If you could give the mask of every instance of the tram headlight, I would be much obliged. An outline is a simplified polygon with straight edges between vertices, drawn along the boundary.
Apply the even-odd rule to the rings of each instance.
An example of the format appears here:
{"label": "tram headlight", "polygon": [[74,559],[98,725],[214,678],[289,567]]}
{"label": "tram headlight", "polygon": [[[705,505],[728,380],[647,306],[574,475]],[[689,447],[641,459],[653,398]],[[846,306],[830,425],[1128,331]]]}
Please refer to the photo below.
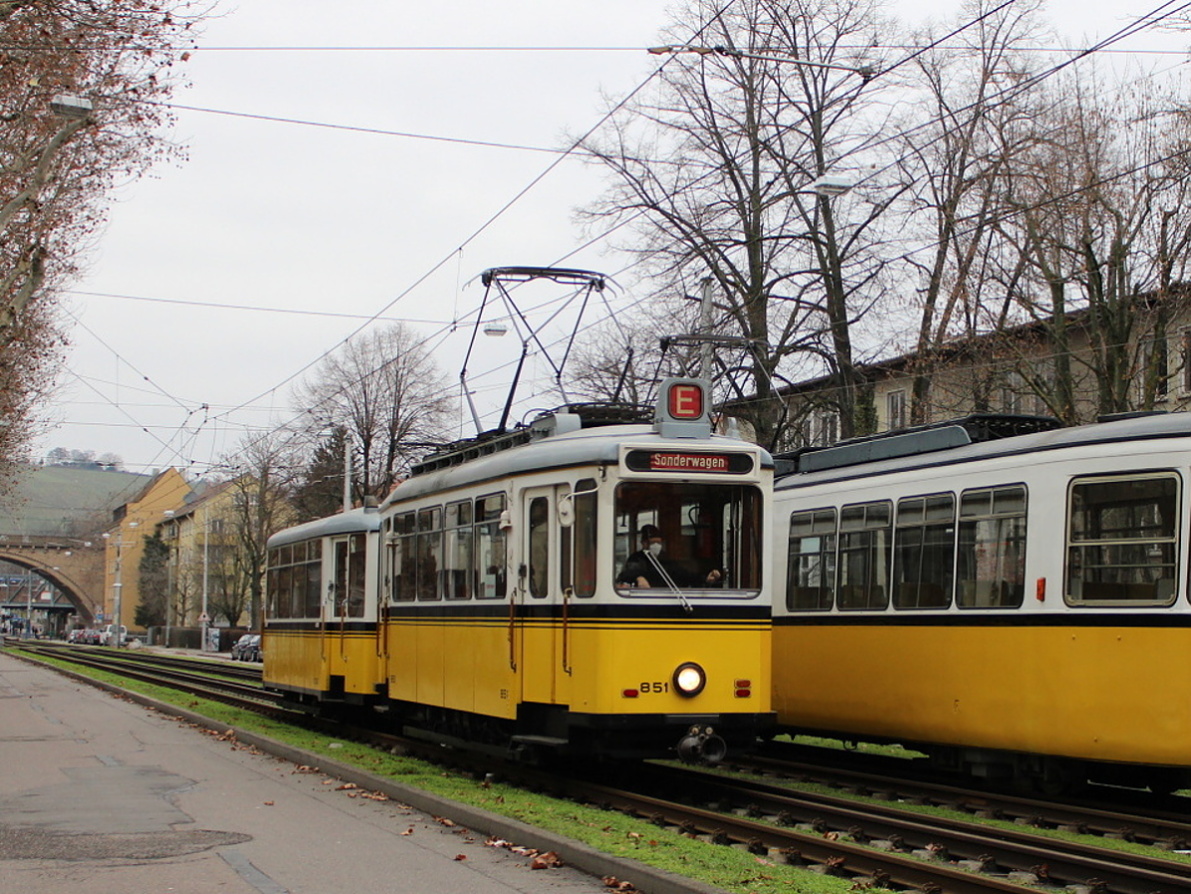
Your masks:
{"label": "tram headlight", "polygon": [[676,691],[681,695],[689,698],[698,695],[703,689],[706,683],[706,674],[701,666],[692,662],[686,662],[676,669],[673,676],[673,683]]}

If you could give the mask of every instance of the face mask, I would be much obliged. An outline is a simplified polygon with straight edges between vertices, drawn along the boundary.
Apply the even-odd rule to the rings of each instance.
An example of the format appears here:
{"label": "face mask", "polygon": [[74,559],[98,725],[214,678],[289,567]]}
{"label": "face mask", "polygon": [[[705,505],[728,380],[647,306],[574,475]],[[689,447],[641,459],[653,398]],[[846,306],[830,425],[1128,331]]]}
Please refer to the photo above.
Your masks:
{"label": "face mask", "polygon": [[648,548],[650,553],[655,557],[660,556],[663,550],[663,544],[659,542],[656,542],[649,544]]}

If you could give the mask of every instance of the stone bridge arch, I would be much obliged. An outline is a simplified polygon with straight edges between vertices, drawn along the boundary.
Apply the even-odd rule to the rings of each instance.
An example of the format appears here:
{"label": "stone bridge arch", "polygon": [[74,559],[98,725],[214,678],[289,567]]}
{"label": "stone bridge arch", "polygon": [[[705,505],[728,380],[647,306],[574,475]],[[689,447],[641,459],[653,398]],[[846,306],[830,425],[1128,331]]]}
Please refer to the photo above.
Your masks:
{"label": "stone bridge arch", "polygon": [[59,537],[25,535],[18,537],[0,535],[0,559],[30,570],[49,581],[62,592],[75,608],[80,624],[92,627],[97,612],[103,610],[105,578],[105,542],[97,535],[93,541],[77,540]]}

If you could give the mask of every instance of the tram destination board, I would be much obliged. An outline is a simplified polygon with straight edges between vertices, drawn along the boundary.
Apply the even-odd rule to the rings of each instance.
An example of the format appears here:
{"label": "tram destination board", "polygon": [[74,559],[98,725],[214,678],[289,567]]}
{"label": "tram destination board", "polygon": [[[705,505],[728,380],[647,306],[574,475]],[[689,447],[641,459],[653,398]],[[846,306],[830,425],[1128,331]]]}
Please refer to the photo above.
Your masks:
{"label": "tram destination board", "polygon": [[754,460],[751,455],[743,453],[720,453],[689,451],[667,451],[631,450],[626,454],[625,463],[629,470],[639,472],[707,473],[724,474],[748,474],[754,471]]}

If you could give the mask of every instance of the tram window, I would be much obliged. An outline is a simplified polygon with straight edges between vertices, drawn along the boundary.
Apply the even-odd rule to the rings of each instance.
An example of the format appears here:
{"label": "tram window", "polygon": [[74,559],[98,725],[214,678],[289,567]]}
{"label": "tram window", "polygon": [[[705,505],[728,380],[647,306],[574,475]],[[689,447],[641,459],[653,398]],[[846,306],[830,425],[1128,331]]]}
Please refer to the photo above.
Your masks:
{"label": "tram window", "polygon": [[506,507],[505,494],[496,494],[478,498],[475,504],[475,545],[474,556],[477,584],[477,599],[503,599],[506,594],[506,550],[504,533],[500,526],[501,516]]}
{"label": "tram window", "polygon": [[418,601],[434,601],[440,599],[438,570],[441,566],[442,540],[442,509],[438,507],[420,510],[417,515],[416,556],[416,592]]}
{"label": "tram window", "polygon": [[1174,473],[1075,480],[1070,487],[1065,598],[1072,604],[1172,605],[1176,595],[1180,480]]}
{"label": "tram window", "polygon": [[830,509],[792,513],[790,523],[786,604],[790,611],[828,611],[834,603],[836,555],[836,509]]}
{"label": "tram window", "polygon": [[[659,562],[677,586],[687,589],[728,588],[740,590],[758,590],[761,584],[764,561],[761,539],[762,505],[759,491],[754,486],[673,482],[624,482],[616,488],[614,527],[614,576],[625,582],[618,585],[623,592],[633,588],[625,576],[630,557],[637,563],[644,561],[636,551],[642,550],[642,531],[649,525],[655,526],[664,546]],[[651,581],[651,587],[664,586],[663,580]]]}
{"label": "tram window", "polygon": [[366,598],[366,536],[362,534],[354,534],[349,538],[348,557],[348,567],[346,601],[346,617],[363,617]]}
{"label": "tram window", "polygon": [[537,497],[530,500],[529,511],[528,533],[529,555],[528,582],[529,596],[542,599],[548,595],[549,577],[549,524],[550,520],[549,503],[547,497]]}
{"label": "tram window", "polygon": [[269,566],[266,572],[265,582],[265,590],[266,594],[265,603],[265,612],[267,617],[271,619],[280,617],[278,610],[277,599],[277,581],[279,570],[273,566],[272,552],[270,553]]}
{"label": "tram window", "polygon": [[961,496],[957,564],[957,603],[960,608],[1016,608],[1022,606],[1025,589],[1025,564],[1027,505],[1026,489],[1022,485],[998,488],[965,491]]}
{"label": "tram window", "polygon": [[293,566],[288,565],[278,568],[277,601],[277,610],[276,617],[283,618],[302,617],[295,612],[295,608],[292,597],[292,582]]}
{"label": "tram window", "polygon": [[279,610],[278,597],[279,560],[280,550],[275,548],[268,551],[267,568],[265,579],[265,611],[268,618],[272,619],[282,617]]}
{"label": "tram window", "polygon": [[414,513],[404,513],[390,519],[390,528],[387,540],[388,560],[389,564],[387,576],[390,582],[390,598],[394,601],[413,601],[416,597],[416,525]]}
{"label": "tram window", "polygon": [[316,559],[315,561],[309,561],[303,566],[305,578],[299,611],[299,616],[306,618],[319,618],[321,607],[321,561]]}
{"label": "tram window", "polygon": [[560,538],[561,586],[565,589],[571,587],[573,595],[583,598],[594,597],[596,587],[597,521],[596,483],[594,479],[582,479],[574,484],[572,492],[578,495],[570,497],[573,504],[574,520],[572,526],[560,528]]}
{"label": "tram window", "polygon": [[895,609],[944,608],[951,604],[955,554],[955,499],[952,493],[902,499],[897,506],[893,559],[893,601]]}
{"label": "tram window", "polygon": [[319,616],[321,605],[321,541],[316,540],[273,549],[269,553],[269,567],[266,579],[266,597],[267,613],[270,619],[310,618]]}
{"label": "tram window", "polygon": [[445,508],[444,545],[444,574],[445,593],[446,599],[469,599],[472,593],[472,571],[473,565],[472,550],[473,540],[472,517],[472,505],[469,501],[450,504]]}
{"label": "tram window", "polygon": [[892,532],[892,505],[887,501],[843,506],[840,517],[838,585],[837,598],[841,610],[884,609],[888,604],[888,581]]}

